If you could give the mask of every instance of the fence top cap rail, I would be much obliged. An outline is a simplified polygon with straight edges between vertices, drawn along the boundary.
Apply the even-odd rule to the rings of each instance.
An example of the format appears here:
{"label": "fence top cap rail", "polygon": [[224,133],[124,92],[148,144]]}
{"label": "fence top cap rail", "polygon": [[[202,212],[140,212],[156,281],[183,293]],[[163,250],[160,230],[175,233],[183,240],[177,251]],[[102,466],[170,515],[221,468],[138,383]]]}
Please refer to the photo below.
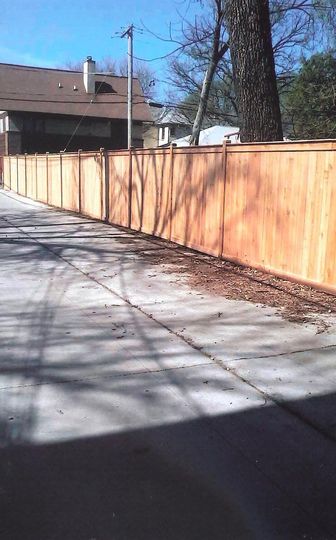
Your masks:
{"label": "fence top cap rail", "polygon": [[[257,148],[262,146],[267,147],[281,146],[286,147],[302,145],[302,147],[309,146],[334,144],[336,149],[336,139],[314,139],[310,140],[273,141],[256,142],[234,143],[225,140],[227,149],[243,149],[247,147],[253,147]],[[197,150],[210,152],[216,150],[221,151],[223,147],[223,143],[219,144],[190,146],[183,146],[179,147],[172,145],[163,147],[147,148],[132,148],[131,152],[135,154],[168,153],[172,147],[174,152],[179,153],[197,152]],[[109,155],[124,155],[129,153],[129,149],[108,150],[100,149],[92,151],[81,150],[69,152],[60,151],[58,152],[52,152],[24,154],[10,154],[4,157],[36,156],[39,157],[59,157],[60,153],[64,156],[78,156],[79,151],[81,155],[92,156],[99,154],[106,153]]]}
{"label": "fence top cap rail", "polygon": [[253,142],[235,143],[231,143],[230,146],[236,146],[269,145],[280,145],[303,144],[315,144],[332,143],[336,143],[336,139],[306,139],[298,140],[300,139],[296,140],[276,141],[267,141]]}

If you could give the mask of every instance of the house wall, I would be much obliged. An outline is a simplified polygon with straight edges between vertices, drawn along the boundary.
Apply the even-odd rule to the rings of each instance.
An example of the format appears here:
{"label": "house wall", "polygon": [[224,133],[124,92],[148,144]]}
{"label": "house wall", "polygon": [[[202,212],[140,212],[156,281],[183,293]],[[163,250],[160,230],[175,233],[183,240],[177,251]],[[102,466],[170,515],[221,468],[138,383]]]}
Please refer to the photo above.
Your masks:
{"label": "house wall", "polygon": [[144,133],[143,137],[144,141],[144,147],[147,148],[157,148],[155,147],[166,145],[175,140],[190,134],[191,132],[191,126],[173,125],[152,125],[150,126],[144,126]]}
{"label": "house wall", "polygon": [[3,155],[4,155],[8,152],[6,152],[7,144],[7,138],[6,133],[0,133],[0,156]]}
{"label": "house wall", "polygon": [[[96,118],[87,118],[71,117],[59,115],[44,115],[29,113],[12,112],[0,114],[0,130],[7,135],[7,148],[4,144],[4,153],[14,154],[19,153],[34,153],[57,152],[65,149],[69,151],[86,150],[96,150],[102,148],[113,150],[127,147],[127,120],[112,120]],[[133,147],[143,147],[143,126],[141,122],[133,122]]]}
{"label": "house wall", "polygon": [[5,135],[7,142],[6,154],[18,154],[22,152],[22,136],[20,132],[6,132]]}
{"label": "house wall", "polygon": [[158,146],[166,145],[173,141],[177,139],[191,134],[191,126],[184,125],[170,124],[162,124],[157,126],[158,132]]}
{"label": "house wall", "polygon": [[9,121],[7,112],[3,111],[0,111],[0,134],[5,132],[8,131],[8,121]]}
{"label": "house wall", "polygon": [[144,143],[144,148],[156,148],[158,145],[158,127],[155,125],[151,125],[147,126],[144,126],[144,133],[143,137]]}
{"label": "house wall", "polygon": [[170,141],[170,128],[169,126],[161,125],[158,128],[159,135],[158,136],[158,146],[160,146],[168,144]]}
{"label": "house wall", "polygon": [[[143,148],[144,146],[144,126],[142,122],[140,122],[134,121],[132,127],[132,146],[133,146],[137,148]],[[127,148],[127,143],[124,147],[122,148]]]}
{"label": "house wall", "polygon": [[3,157],[1,156],[5,155],[6,151],[6,133],[0,133],[0,186],[3,187]]}

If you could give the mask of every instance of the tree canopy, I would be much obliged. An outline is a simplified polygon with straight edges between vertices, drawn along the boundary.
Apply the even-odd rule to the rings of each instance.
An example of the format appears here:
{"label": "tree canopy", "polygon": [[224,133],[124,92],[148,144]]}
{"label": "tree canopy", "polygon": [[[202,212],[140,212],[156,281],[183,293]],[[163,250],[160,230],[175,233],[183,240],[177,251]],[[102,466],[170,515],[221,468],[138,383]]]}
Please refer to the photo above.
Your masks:
{"label": "tree canopy", "polygon": [[[273,50],[280,100],[283,101],[281,94],[285,93],[299,65],[302,54],[311,54],[318,49],[324,51],[329,49],[335,42],[336,12],[336,0],[268,0]],[[231,3],[227,0],[195,0],[201,7],[199,15],[189,21],[186,15],[181,18],[180,32],[175,29],[171,36],[171,40],[176,46],[176,53],[170,57],[168,76],[171,83],[170,100],[189,104],[189,117],[195,118],[198,110],[197,102],[204,108],[200,98],[209,66],[213,63],[214,37],[218,22],[218,13]],[[211,87],[208,92],[206,111],[204,116],[205,122],[237,124],[239,112],[232,70],[231,52],[228,46],[226,54],[216,55],[217,66],[212,75]],[[227,20],[224,16],[220,21],[219,47],[223,47],[228,41]]]}
{"label": "tree canopy", "polygon": [[289,91],[285,103],[286,113],[292,124],[292,137],[300,139],[327,138],[336,138],[336,58],[334,54],[330,53],[319,53],[304,61],[298,74],[295,78]]}

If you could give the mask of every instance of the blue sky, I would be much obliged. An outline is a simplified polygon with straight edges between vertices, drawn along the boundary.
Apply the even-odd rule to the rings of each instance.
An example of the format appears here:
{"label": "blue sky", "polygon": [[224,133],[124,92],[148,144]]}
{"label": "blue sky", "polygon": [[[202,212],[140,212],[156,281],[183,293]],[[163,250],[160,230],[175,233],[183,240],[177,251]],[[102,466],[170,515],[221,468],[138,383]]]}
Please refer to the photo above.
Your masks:
{"label": "blue sky", "polygon": [[[180,13],[184,15],[188,8],[188,17],[192,17],[199,7],[199,3],[191,1],[173,0],[166,2],[143,0],[98,0],[94,1],[78,0],[63,1],[57,0],[3,0],[0,21],[1,42],[0,47],[0,62],[49,67],[58,67],[67,61],[81,60],[90,54],[95,60],[109,56],[119,59],[125,57],[127,46],[126,40],[114,36],[117,31],[133,22],[138,27],[146,26],[150,30],[163,36],[167,36],[170,22],[177,29]],[[142,58],[149,59],[164,55],[173,49],[173,44],[164,43],[145,30],[143,33],[135,32],[134,55]],[[165,60],[148,63],[156,72],[158,79],[164,79]]]}

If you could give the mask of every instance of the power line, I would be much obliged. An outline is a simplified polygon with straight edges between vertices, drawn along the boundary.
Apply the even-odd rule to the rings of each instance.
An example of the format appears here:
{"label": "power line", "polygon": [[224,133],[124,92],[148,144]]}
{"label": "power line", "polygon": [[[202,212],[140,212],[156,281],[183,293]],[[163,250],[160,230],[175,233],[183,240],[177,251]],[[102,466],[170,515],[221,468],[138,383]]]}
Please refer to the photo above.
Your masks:
{"label": "power line", "polygon": [[[74,91],[70,94],[61,94],[57,93],[53,94],[42,92],[38,93],[32,92],[10,92],[6,91],[1,93],[2,95],[6,94],[10,95],[25,96],[32,96],[30,97],[38,96],[42,96],[59,97],[60,99],[64,97],[73,97],[78,94],[78,92],[74,93]],[[98,94],[98,96],[110,95],[118,97],[127,97],[127,94],[116,92],[103,92]],[[143,97],[143,94],[139,94],[135,93],[134,96],[137,97]],[[84,93],[80,93],[78,97],[81,97],[88,94]],[[1,99],[16,99],[11,97],[4,97]],[[81,101],[74,101],[70,100],[69,102],[74,103]],[[96,103],[102,103],[100,101]],[[112,100],[111,103],[115,103]],[[134,77],[133,80],[134,82]]]}
{"label": "power line", "polygon": [[[36,99],[24,98],[4,97],[0,97],[0,100],[9,101],[29,102],[36,103],[44,103],[67,104],[74,104],[72,105],[81,104],[86,104],[90,105],[93,103],[93,99],[98,95],[95,92],[94,97],[90,101],[60,100]],[[127,103],[126,99],[121,101],[96,101],[94,102],[96,105],[109,104],[107,105],[121,104],[125,104]],[[144,101],[133,102],[136,104],[147,103],[145,99]]]}
{"label": "power line", "polygon": [[83,120],[86,116],[91,104],[93,103],[93,99],[95,98],[99,91],[102,85],[105,81],[103,80],[95,91],[94,97],[92,99],[88,105],[88,106],[86,110],[80,119],[75,128],[64,149],[64,153],[66,151],[70,143],[75,135]]}

